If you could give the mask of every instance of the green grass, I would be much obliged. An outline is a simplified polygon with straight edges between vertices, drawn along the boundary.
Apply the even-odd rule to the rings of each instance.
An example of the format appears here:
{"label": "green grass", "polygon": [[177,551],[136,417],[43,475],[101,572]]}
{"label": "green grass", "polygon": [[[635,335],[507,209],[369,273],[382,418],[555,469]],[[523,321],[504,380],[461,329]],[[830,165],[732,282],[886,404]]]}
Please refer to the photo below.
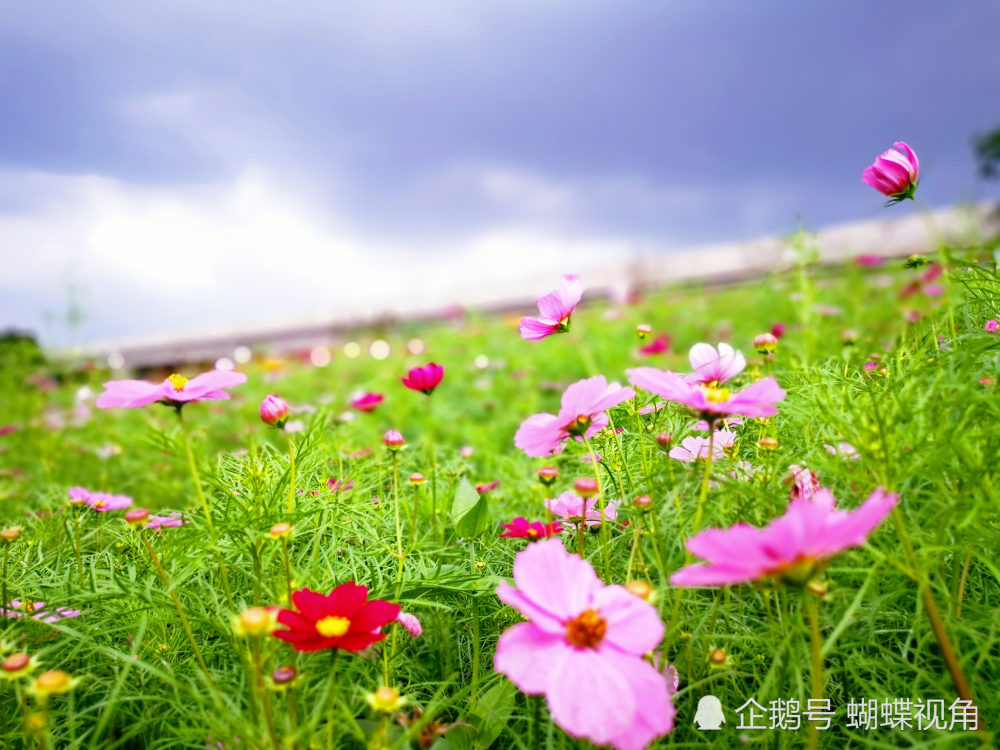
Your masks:
{"label": "green grass", "polygon": [[[624,369],[637,364],[635,325],[645,322],[673,337],[672,352],[642,362],[686,371],[686,351],[695,342],[728,340],[753,360],[741,380],[749,381],[765,368],[749,341],[779,320],[789,326],[770,369],[789,394],[772,421],[749,420],[739,429],[738,456],[717,463],[702,525],[766,524],[788,504],[787,466],[807,464],[849,509],[881,484],[901,493],[900,516],[989,733],[1000,717],[999,520],[997,482],[1000,340],[982,327],[1000,312],[1000,286],[989,244],[955,251],[947,300],[897,296],[898,288],[921,272],[894,262],[877,269],[801,267],[737,287],[654,289],[633,306],[586,305],[573,316],[573,332],[536,343],[521,340],[512,321],[469,315],[459,322],[356,332],[360,344],[384,337],[394,350],[388,359],[336,357],[325,369],[285,360],[277,370],[257,362],[230,402],[190,405],[184,412],[219,539],[214,550],[186,463],[183,438],[172,410],[154,405],[141,410],[94,411],[79,423],[52,428],[55,413],[70,415],[78,387],[99,388],[107,372],[31,361],[29,347],[7,346],[0,355],[0,421],[21,427],[0,440],[0,525],[24,525],[20,538],[8,547],[10,597],[71,606],[83,614],[49,625],[25,619],[0,623],[7,650],[24,650],[82,680],[70,694],[52,697],[47,718],[49,747],[139,748],[270,747],[270,741],[252,683],[248,639],[233,636],[231,617],[250,605],[279,603],[286,589],[280,547],[266,532],[280,520],[296,527],[289,548],[294,584],[324,591],[351,579],[421,617],[425,634],[416,640],[397,632],[372,659],[343,653],[336,662],[333,724],[323,711],[330,686],[330,653],[299,655],[272,637],[262,642],[265,671],[294,662],[301,673],[292,690],[269,692],[279,737],[292,738],[291,703],[301,728],[298,747],[416,747],[421,727],[441,729],[435,749],[578,747],[550,722],[543,702],[526,698],[491,668],[496,640],[518,617],[493,594],[524,542],[497,538],[498,524],[516,515],[543,518],[543,502],[590,473],[579,443],[553,459],[530,459],[512,446],[518,424],[536,411],[556,411],[563,387],[592,373],[625,382]],[[655,507],[646,517],[627,503],[610,537],[610,569],[605,572],[598,534],[587,538],[587,556],[607,582],[623,583],[637,529],[641,529],[630,576],[653,584],[667,633],[661,650],[680,673],[676,729],[656,746],[711,746],[800,747],[807,732],[738,730],[735,709],[751,697],[761,703],[810,697],[810,645],[801,589],[749,586],[689,591],[679,598],[666,579],[683,564],[704,467],[669,460],[652,439],[657,431],[683,438],[693,420],[677,407],[641,418],[631,402],[611,411],[621,437],[597,441],[609,496],[651,495]],[[828,695],[837,713],[820,747],[972,747],[989,740],[973,732],[846,728],[849,699],[955,699],[956,693],[896,527],[888,518],[864,547],[836,556],[822,577],[829,591],[818,603]],[[114,514],[80,513],[80,568],[66,489],[74,485],[131,495],[141,507],[185,511],[190,525],[147,536],[164,564],[210,670],[211,682],[201,672],[171,599],[140,539]],[[272,391],[311,411],[300,415],[308,429],[291,436],[296,446],[295,511],[287,514],[290,476],[286,435],[263,425],[255,413],[262,397]],[[459,539],[450,510],[460,481],[502,483],[489,497],[489,529],[476,539]],[[29,684],[0,681],[0,748],[34,747],[45,735],[26,741],[16,689]],[[403,543],[409,548],[398,588],[392,460],[380,437],[392,427],[408,439],[399,459]],[[372,714],[363,697],[387,678],[407,696],[411,730]],[[398,379],[409,367],[433,360],[446,366],[445,381],[430,399],[404,389]],[[722,700],[728,722],[720,732],[699,732],[692,723],[698,699],[709,693]],[[346,423],[338,420],[356,388],[387,394],[380,408]],[[757,467],[752,481],[734,481],[727,466],[739,458]],[[862,458],[851,462],[823,448],[842,439],[856,446]],[[545,464],[561,470],[555,487],[542,488],[534,473]],[[333,497],[327,479],[353,479],[353,490]],[[780,443],[774,452],[758,448],[758,437],[773,431]],[[406,341],[418,337],[427,344],[421,356],[406,356]],[[436,515],[432,514],[432,452],[437,457]],[[419,491],[404,478],[418,470],[429,477]],[[58,382],[51,391],[36,387],[41,371]],[[409,523],[415,492],[420,492],[417,527]],[[219,561],[225,565],[233,600],[223,590]],[[711,662],[712,649],[725,650],[724,664]],[[856,344],[841,342],[847,329],[858,332]],[[906,310],[920,311],[920,322],[906,323]],[[836,314],[819,314],[815,305],[838,307]]]}

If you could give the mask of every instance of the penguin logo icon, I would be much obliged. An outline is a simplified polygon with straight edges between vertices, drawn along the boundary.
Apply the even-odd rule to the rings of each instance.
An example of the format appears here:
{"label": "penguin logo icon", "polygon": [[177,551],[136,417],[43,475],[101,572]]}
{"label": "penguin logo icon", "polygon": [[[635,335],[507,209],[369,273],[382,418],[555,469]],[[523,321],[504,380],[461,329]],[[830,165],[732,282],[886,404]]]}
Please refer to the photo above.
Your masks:
{"label": "penguin logo icon", "polygon": [[719,730],[721,725],[726,721],[721,703],[718,698],[712,695],[707,695],[700,698],[694,719],[694,723],[698,725],[698,729],[703,731],[708,730]]}

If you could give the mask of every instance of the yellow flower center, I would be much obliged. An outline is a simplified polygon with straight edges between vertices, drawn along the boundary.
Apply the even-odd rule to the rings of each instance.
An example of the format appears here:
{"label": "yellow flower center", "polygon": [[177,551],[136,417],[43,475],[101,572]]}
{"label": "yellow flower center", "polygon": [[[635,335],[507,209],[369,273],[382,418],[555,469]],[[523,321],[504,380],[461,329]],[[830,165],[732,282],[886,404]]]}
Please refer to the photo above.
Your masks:
{"label": "yellow flower center", "polygon": [[529,528],[527,531],[527,535],[530,537],[535,537],[539,534],[537,530],[533,528]]}
{"label": "yellow flower center", "polygon": [[181,391],[188,382],[187,378],[181,375],[175,373],[170,375],[167,379],[171,384],[175,391]]}
{"label": "yellow flower center", "polygon": [[703,385],[701,388],[706,400],[713,403],[718,403],[728,401],[731,395],[731,391],[729,389],[717,387],[713,384]]}
{"label": "yellow flower center", "polygon": [[607,628],[607,621],[595,609],[589,609],[566,623],[566,639],[573,646],[589,648],[595,648],[604,638]]}
{"label": "yellow flower center", "polygon": [[350,622],[347,618],[336,616],[328,616],[323,618],[316,623],[316,629],[322,636],[330,638],[343,636],[348,630],[350,626]]}
{"label": "yellow flower center", "polygon": [[585,434],[591,425],[592,421],[591,416],[584,414],[579,415],[565,427],[566,432],[574,436],[581,436]]}
{"label": "yellow flower center", "polygon": [[398,690],[392,687],[383,686],[376,689],[373,702],[376,708],[380,710],[392,710],[397,706],[400,696]]}

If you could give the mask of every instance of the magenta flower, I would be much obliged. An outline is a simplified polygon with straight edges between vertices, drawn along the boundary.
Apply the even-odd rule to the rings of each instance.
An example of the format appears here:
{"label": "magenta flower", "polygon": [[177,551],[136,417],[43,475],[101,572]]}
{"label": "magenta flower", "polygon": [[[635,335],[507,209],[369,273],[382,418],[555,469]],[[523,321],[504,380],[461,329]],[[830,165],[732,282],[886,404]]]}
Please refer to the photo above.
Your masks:
{"label": "magenta flower", "polygon": [[81,505],[87,502],[91,495],[91,492],[83,487],[76,486],[68,489],[69,500],[69,504],[74,505]]}
{"label": "magenta flower", "polygon": [[879,488],[858,508],[851,512],[835,509],[835,498],[829,490],[822,488],[810,500],[800,499],[790,502],[787,512],[762,529],[741,523],[726,529],[707,529],[689,539],[686,546],[691,553],[707,561],[690,565],[673,574],[669,580],[672,585],[684,587],[718,586],[744,583],[768,577],[782,578],[803,583],[815,574],[825,560],[844,550],[864,544],[868,536],[887,516],[898,501],[898,496]]}
{"label": "magenta flower", "polygon": [[403,385],[412,390],[419,391],[429,396],[442,381],[444,373],[443,367],[432,362],[423,367],[412,368],[402,380]]}
{"label": "magenta flower", "polygon": [[777,413],[776,404],[785,398],[786,393],[772,376],[755,382],[740,391],[732,392],[728,389],[710,385],[690,383],[679,374],[650,367],[640,367],[627,370],[630,383],[668,400],[687,406],[702,415],[704,419],[711,421],[722,415],[740,415],[748,417],[770,416]]}
{"label": "magenta flower", "polygon": [[638,352],[640,356],[650,356],[662,353],[668,351],[670,346],[670,337],[664,334],[658,336],[651,342],[639,348]]}
{"label": "magenta flower", "polygon": [[856,264],[863,267],[872,267],[881,266],[884,262],[884,257],[876,254],[862,254],[854,258],[855,265]]}
{"label": "magenta flower", "polygon": [[899,202],[907,198],[912,199],[919,181],[919,161],[912,149],[904,142],[895,142],[893,147],[877,157],[874,163],[863,171],[862,181],[890,198],[888,205]]}
{"label": "magenta flower", "polygon": [[349,491],[354,487],[354,481],[350,479],[342,480],[331,478],[326,482],[332,494],[336,494]]}
{"label": "magenta flower", "polygon": [[413,614],[401,611],[397,616],[397,620],[408,632],[412,638],[418,638],[423,632],[420,620]]}
{"label": "magenta flower", "polygon": [[507,676],[523,693],[545,696],[553,720],[569,735],[620,750],[641,750],[673,728],[674,710],[666,677],[642,657],[659,645],[665,631],[654,607],[620,585],[606,586],[600,580],[589,563],[567,552],[559,539],[530,544],[516,556],[513,567],[514,586],[502,582],[497,589],[498,598],[519,611],[529,621],[513,625],[500,636],[494,660],[494,670]]}
{"label": "magenta flower", "polygon": [[583,291],[582,281],[578,275],[564,275],[561,280],[560,287],[537,300],[540,317],[535,318],[527,317],[522,318],[519,329],[522,337],[528,340],[540,340],[554,334],[568,331],[570,327],[570,317],[580,301]]}
{"label": "magenta flower", "polygon": [[187,522],[183,520],[181,512],[173,512],[165,516],[155,516],[151,517],[146,525],[146,529],[159,531],[165,528],[181,527]]}
{"label": "magenta flower", "polygon": [[46,601],[30,601],[12,600],[4,608],[0,608],[0,615],[13,619],[18,619],[29,616],[33,619],[48,623],[52,623],[62,619],[71,618],[81,615],[81,610],[73,610],[67,607],[58,607],[54,609],[46,609]]}
{"label": "magenta flower", "polygon": [[100,512],[105,512],[121,510],[130,507],[133,503],[132,498],[122,495],[116,495],[100,492],[90,493],[84,503],[94,510]]}
{"label": "magenta flower", "polygon": [[549,538],[562,532],[561,524],[557,521],[546,524],[540,521],[529,521],[523,517],[514,517],[510,523],[500,525],[507,530],[503,533],[499,534],[499,538],[527,538],[536,539]]}
{"label": "magenta flower", "polygon": [[496,489],[500,486],[500,480],[495,480],[488,483],[480,483],[475,486],[477,493],[481,494],[485,494]]}
{"label": "magenta flower", "polygon": [[19,426],[15,424],[9,424],[5,425],[0,425],[0,436],[4,436],[12,434],[18,430]]}
{"label": "magenta flower", "polygon": [[[670,457],[683,462],[692,462],[699,459],[708,459],[710,438],[691,436],[684,439],[679,446],[672,448],[669,453]],[[719,459],[725,456],[727,451],[735,446],[736,434],[728,430],[722,429],[716,431],[712,445],[712,456],[713,460]]]}
{"label": "magenta flower", "polygon": [[994,333],[1000,330],[1000,322],[994,319],[990,319],[985,323],[984,327],[984,331],[988,333]]}
{"label": "magenta flower", "polygon": [[[545,500],[545,505],[548,510],[555,515],[565,518],[568,522],[576,524],[583,522],[589,527],[599,527],[602,522],[602,514],[596,497],[591,496],[586,498],[577,495],[572,491],[567,491],[554,498]],[[604,519],[611,522],[617,518],[617,510],[621,500],[610,500],[605,504],[604,513]]]}
{"label": "magenta flower", "polygon": [[694,372],[684,377],[686,381],[693,384],[707,384],[718,386],[740,374],[746,368],[746,361],[744,355],[727,343],[720,343],[717,348],[705,343],[698,343],[693,346],[689,353],[689,359]]}
{"label": "magenta flower", "polygon": [[812,499],[816,493],[822,489],[817,476],[813,471],[806,467],[801,467],[795,464],[789,466],[789,475],[785,482],[791,484],[790,493],[790,500],[802,499],[807,500]]}
{"label": "magenta flower", "polygon": [[631,388],[624,388],[617,383],[608,384],[604,376],[594,376],[570,385],[563,394],[558,415],[544,413],[533,415],[522,422],[515,436],[515,445],[531,457],[544,457],[553,455],[562,451],[566,440],[574,438],[580,441],[591,437],[608,426],[609,421],[605,411],[634,397],[635,393]]}
{"label": "magenta flower", "polygon": [[287,420],[289,412],[289,405],[287,401],[273,393],[264,398],[261,403],[259,412],[262,420],[266,425],[282,428]]}
{"label": "magenta flower", "polygon": [[356,410],[367,413],[373,411],[384,399],[383,395],[371,392],[367,392],[351,400],[350,404]]}
{"label": "magenta flower", "polygon": [[248,378],[245,374],[233,371],[214,370],[189,379],[174,373],[158,385],[139,380],[110,381],[104,384],[105,391],[97,397],[96,404],[101,409],[120,407],[125,408],[136,408],[157,402],[161,402],[179,408],[189,402],[213,400],[226,400],[230,398],[226,389],[245,383]]}

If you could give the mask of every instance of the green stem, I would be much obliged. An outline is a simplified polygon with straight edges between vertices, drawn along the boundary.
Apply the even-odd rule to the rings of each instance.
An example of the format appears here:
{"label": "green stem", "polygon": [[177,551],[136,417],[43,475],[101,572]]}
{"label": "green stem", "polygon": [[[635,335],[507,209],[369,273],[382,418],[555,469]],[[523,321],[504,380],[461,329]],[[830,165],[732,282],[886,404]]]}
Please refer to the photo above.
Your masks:
{"label": "green stem", "polygon": [[[824,661],[822,651],[823,642],[819,620],[818,603],[815,595],[805,591],[805,606],[807,614],[811,644],[811,698],[818,700],[823,698],[824,692]],[[818,749],[819,737],[819,731],[814,722],[810,722],[808,734],[808,747],[812,750]]]}
{"label": "green stem", "polygon": [[295,501],[296,469],[296,451],[294,441],[292,437],[288,436],[289,472],[289,485],[288,514],[294,513]]}
{"label": "green stem", "polygon": [[275,728],[273,713],[270,695],[265,685],[263,674],[263,662],[261,652],[260,636],[253,636],[252,641],[252,649],[254,677],[262,706],[268,733],[274,750],[278,750],[282,747]]}
{"label": "green stem", "polygon": [[713,461],[715,430],[714,420],[709,420],[709,435],[708,454],[705,460],[705,468],[695,515],[694,522],[693,534],[695,534],[700,530],[704,509],[704,505],[708,496],[709,483]]}
{"label": "green stem", "polygon": [[283,537],[281,540],[286,586],[287,601],[291,604],[292,596],[292,580],[287,543],[287,539]]}
{"label": "green stem", "polygon": [[[588,461],[592,467],[597,484],[597,496],[599,505],[601,522],[600,531],[604,574],[606,580],[610,580],[611,567],[609,543],[609,532],[607,526],[605,514],[605,502],[600,473],[598,469],[598,463],[594,458],[594,452],[589,438],[584,436],[585,445],[589,456]],[[584,501],[584,511],[587,506]]]}
{"label": "green stem", "polygon": [[74,516],[74,547],[77,564],[79,583],[82,589],[84,582],[84,577],[80,539],[80,505],[72,505]]}

